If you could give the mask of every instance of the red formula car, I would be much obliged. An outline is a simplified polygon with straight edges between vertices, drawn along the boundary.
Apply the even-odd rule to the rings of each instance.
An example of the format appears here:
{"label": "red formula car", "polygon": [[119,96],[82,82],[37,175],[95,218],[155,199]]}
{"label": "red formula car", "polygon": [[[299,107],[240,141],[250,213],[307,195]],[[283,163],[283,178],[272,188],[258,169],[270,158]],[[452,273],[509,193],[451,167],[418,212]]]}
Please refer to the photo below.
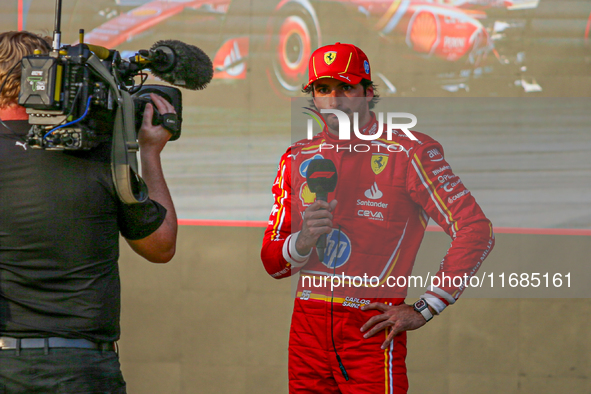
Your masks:
{"label": "red formula car", "polygon": [[227,86],[255,85],[266,94],[287,98],[298,95],[306,78],[308,57],[316,47],[339,41],[353,43],[363,48],[372,62],[374,78],[381,88],[381,95],[413,95],[430,96],[460,94],[489,96],[533,94],[556,95],[589,95],[589,77],[591,52],[589,42],[591,19],[591,2],[555,0],[198,0],[155,1],[137,0],[101,1],[79,1],[63,11],[71,16],[61,30],[85,28],[87,42],[126,52],[148,47],[158,39],[177,39],[201,47],[213,59],[215,71],[214,80]]}

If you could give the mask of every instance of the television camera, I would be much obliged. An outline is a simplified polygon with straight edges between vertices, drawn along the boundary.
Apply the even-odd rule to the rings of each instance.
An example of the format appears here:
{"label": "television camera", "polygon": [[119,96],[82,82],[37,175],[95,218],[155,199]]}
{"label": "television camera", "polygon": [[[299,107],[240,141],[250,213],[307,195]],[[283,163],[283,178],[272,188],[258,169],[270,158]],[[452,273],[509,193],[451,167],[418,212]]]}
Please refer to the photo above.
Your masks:
{"label": "television camera", "polygon": [[[178,88],[160,85],[144,85],[147,75],[142,70],[149,69],[156,76],[170,84],[194,90],[204,89],[213,77],[212,62],[207,55],[197,47],[174,40],[157,41],[149,50],[141,50],[127,60],[123,59],[118,51],[90,44],[84,43],[84,33],[81,29],[78,45],[60,45],[61,0],[56,0],[56,17],[52,49],[49,53],[38,52],[21,60],[21,88],[18,103],[27,109],[31,126],[26,142],[33,148],[57,150],[89,150],[104,142],[111,140],[111,164],[114,182],[120,199],[126,203],[137,203],[147,200],[147,188],[138,174],[136,151],[138,151],[137,134],[146,103],[150,102],[149,93],[159,94],[174,106],[176,114],[159,114],[154,105],[153,124],[160,124],[172,133],[171,141],[180,138],[182,117],[182,95]],[[133,79],[141,75],[141,82],[137,85]]]}

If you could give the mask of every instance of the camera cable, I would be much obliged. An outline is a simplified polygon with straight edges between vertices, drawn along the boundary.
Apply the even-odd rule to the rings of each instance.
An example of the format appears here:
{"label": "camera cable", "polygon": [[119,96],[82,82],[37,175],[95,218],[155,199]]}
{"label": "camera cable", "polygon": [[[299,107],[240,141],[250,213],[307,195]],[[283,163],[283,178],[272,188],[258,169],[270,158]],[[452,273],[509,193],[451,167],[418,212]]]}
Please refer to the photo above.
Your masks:
{"label": "camera cable", "polygon": [[[333,309],[334,301],[334,286],[332,286],[332,280],[331,283],[331,338],[334,351],[342,374],[346,381],[348,381],[349,377],[336,348],[334,337],[334,307]],[[339,229],[338,233],[336,251],[333,266],[333,279],[336,275],[336,270],[337,260],[339,256],[340,241],[341,235],[341,225],[339,225]]]}
{"label": "camera cable", "polygon": [[43,138],[45,139],[46,138],[55,131],[57,130],[76,123],[84,119],[88,113],[88,112],[90,105],[91,100],[93,96],[92,95],[88,97],[88,98],[85,111],[83,115],[79,118],[75,120],[59,126],[54,128],[45,134]]}

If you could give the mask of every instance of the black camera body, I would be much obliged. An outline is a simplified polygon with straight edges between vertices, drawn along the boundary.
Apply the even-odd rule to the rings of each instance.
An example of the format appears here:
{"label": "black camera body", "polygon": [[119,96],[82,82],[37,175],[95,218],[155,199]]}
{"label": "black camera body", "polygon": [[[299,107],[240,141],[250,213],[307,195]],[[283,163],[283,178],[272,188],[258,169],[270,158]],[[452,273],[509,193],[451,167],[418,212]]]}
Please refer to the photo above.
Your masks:
{"label": "black camera body", "polygon": [[[113,114],[117,104],[105,83],[95,76],[83,62],[91,55],[89,49],[80,45],[48,54],[27,56],[22,59],[21,80],[21,90],[19,96],[19,104],[25,107],[29,116],[29,122],[32,126],[27,142],[32,148],[62,150],[84,150],[93,148],[110,135],[113,129]],[[77,119],[81,120],[68,126],[68,124]],[[104,66],[110,68],[108,61]]]}
{"label": "black camera body", "polygon": [[[36,54],[22,58],[21,81],[21,89],[18,103],[26,108],[32,128],[28,136],[28,143],[32,148],[58,150],[87,150],[95,147],[102,142],[108,141],[113,132],[116,110],[120,103],[112,85],[103,74],[113,76],[117,89],[131,92],[134,103],[133,114],[136,134],[141,123],[147,93],[156,93],[167,99],[175,108],[178,115],[182,109],[182,97],[179,89],[157,85],[135,87],[133,78],[144,67],[132,62],[123,61],[117,51],[96,48],[101,60],[102,74],[88,65],[89,58],[94,55],[91,45],[79,44],[45,54]],[[171,138],[176,141],[180,135],[180,126]]]}
{"label": "black camera body", "polygon": [[[174,87],[159,85],[143,85],[140,90],[132,95],[135,109],[135,129],[139,130],[142,123],[144,110],[147,103],[151,103],[153,107],[154,111],[152,119],[152,125],[158,125],[163,124],[172,135],[169,141],[173,141],[179,138],[181,133],[182,117],[182,94],[180,90]],[[152,101],[150,97],[150,93],[154,93],[160,96],[172,104],[175,109],[177,121],[174,128],[167,126],[165,116],[159,112],[157,108]]]}
{"label": "black camera body", "polygon": [[[193,90],[203,90],[213,77],[213,68],[211,60],[200,48],[174,40],[159,40],[148,50],[140,50],[128,60],[123,60],[118,51],[84,43],[84,29],[79,30],[79,44],[71,46],[61,46],[61,0],[56,0],[56,15],[52,49],[47,55],[38,51],[21,59],[21,86],[18,103],[26,108],[31,126],[27,142],[32,148],[52,150],[89,150],[104,142],[111,141],[111,171],[115,188],[121,201],[127,204],[141,203],[148,199],[147,186],[139,175],[137,156],[139,145],[137,139],[146,103],[151,101],[149,94],[156,93],[170,102],[177,113],[159,114],[155,105],[153,123],[161,125],[172,133],[170,140],[179,139],[182,116],[182,96],[179,89],[158,85],[143,85],[147,76],[142,70],[149,68],[157,77],[170,84]],[[134,77],[142,75],[139,85],[135,84]]]}

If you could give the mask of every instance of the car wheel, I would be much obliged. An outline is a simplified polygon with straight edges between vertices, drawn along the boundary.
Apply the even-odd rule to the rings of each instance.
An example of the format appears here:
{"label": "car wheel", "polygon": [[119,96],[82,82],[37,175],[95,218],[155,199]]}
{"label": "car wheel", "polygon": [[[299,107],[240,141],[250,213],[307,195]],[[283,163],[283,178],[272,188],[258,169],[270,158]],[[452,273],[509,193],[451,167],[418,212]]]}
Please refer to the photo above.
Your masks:
{"label": "car wheel", "polygon": [[268,47],[270,59],[266,71],[270,84],[277,95],[287,98],[297,96],[306,78],[309,59],[312,53],[320,44],[319,28],[314,16],[310,13],[314,10],[300,3],[292,2],[282,7],[272,21],[272,33]]}

